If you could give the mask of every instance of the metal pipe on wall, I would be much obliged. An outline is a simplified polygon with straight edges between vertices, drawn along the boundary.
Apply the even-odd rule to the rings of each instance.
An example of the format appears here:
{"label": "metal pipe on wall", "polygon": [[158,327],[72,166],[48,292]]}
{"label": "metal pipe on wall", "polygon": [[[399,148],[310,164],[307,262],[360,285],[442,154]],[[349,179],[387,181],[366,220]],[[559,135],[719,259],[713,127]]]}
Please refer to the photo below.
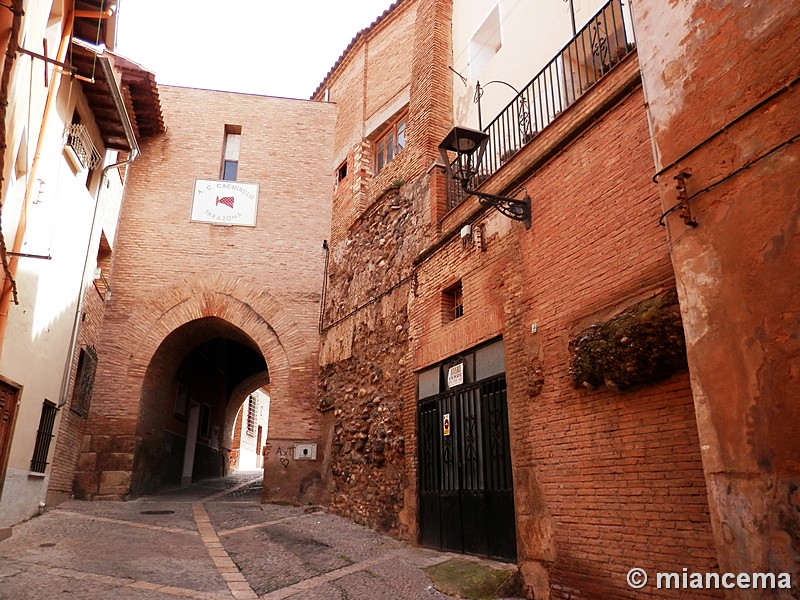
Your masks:
{"label": "metal pipe on wall", "polygon": [[127,159],[104,167],[102,171],[97,193],[87,246],[72,329],[69,349],[63,372],[58,408],[62,407],[67,403],[71,377],[72,367],[74,360],[82,311],[84,306],[87,269],[91,254],[102,190],[109,171],[125,166],[133,162],[140,154],[139,146],[119,89],[117,85],[109,59],[99,55],[98,59],[107,81],[115,107],[120,115],[128,144],[130,148],[130,154]]}

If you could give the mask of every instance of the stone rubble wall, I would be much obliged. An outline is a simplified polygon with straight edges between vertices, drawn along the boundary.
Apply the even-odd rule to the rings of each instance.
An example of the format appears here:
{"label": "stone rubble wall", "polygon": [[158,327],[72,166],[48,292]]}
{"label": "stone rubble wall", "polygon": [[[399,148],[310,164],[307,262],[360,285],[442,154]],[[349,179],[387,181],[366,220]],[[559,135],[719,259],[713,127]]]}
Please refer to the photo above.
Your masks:
{"label": "stone rubble wall", "polygon": [[363,215],[331,252],[318,392],[320,411],[334,410],[329,452],[330,485],[330,506],[332,510],[357,522],[402,537],[409,537],[401,518],[408,479],[408,462],[412,460],[406,453],[404,398],[414,391],[408,305],[413,286],[412,260],[418,254],[427,229],[419,205],[428,195],[428,177],[423,177],[412,183],[387,189]]}

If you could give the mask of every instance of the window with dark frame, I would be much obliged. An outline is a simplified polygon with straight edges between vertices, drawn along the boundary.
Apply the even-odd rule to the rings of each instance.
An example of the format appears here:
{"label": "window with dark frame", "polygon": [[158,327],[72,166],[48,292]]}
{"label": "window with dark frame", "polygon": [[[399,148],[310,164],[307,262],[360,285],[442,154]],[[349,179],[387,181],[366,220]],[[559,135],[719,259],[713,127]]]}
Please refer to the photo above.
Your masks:
{"label": "window with dark frame", "polygon": [[448,322],[456,319],[462,317],[464,313],[463,300],[463,295],[462,282],[460,281],[444,290],[442,294],[442,312],[443,322]]}
{"label": "window with dark frame", "polygon": [[390,125],[386,131],[375,141],[374,166],[374,174],[378,173],[396,157],[405,148],[406,116],[402,116]]}
{"label": "window with dark frame", "polygon": [[71,399],[70,410],[75,413],[84,418],[88,417],[97,365],[97,354],[94,346],[82,347],[79,356],[75,382]]}
{"label": "window with dark frame", "polygon": [[223,158],[221,172],[221,179],[228,181],[237,181],[238,165],[241,141],[241,126],[231,125],[225,125],[225,135],[223,151]]}
{"label": "window with dark frame", "polygon": [[338,167],[336,177],[337,185],[345,179],[347,175],[347,162],[346,160]]}
{"label": "window with dark frame", "polygon": [[45,473],[48,463],[47,459],[52,438],[55,419],[58,409],[55,403],[45,399],[42,406],[42,410],[33,454],[30,468],[31,472],[38,473]]}

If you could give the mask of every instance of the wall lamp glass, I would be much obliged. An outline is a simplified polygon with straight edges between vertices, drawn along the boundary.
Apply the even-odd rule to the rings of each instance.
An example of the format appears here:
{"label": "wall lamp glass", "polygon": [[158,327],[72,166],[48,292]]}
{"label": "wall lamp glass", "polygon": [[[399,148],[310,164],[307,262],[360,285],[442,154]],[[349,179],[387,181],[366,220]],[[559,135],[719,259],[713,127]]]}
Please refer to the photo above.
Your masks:
{"label": "wall lamp glass", "polygon": [[[481,131],[463,127],[454,127],[439,145],[439,150],[445,164],[448,177],[457,181],[465,193],[477,196],[481,204],[492,207],[505,216],[517,221],[522,221],[528,230],[531,225],[531,200],[527,192],[522,200],[480,192],[470,188],[470,182],[477,174],[489,140],[489,135]],[[450,159],[451,152],[456,155],[455,161]]]}

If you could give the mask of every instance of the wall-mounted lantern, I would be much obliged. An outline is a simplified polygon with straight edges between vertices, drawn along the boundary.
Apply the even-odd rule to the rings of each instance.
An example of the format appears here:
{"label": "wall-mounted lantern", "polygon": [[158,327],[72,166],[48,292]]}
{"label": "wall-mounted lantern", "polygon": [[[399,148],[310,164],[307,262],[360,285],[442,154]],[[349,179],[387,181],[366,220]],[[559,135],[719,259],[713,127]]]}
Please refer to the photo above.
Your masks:
{"label": "wall-mounted lantern", "polygon": [[[447,170],[448,177],[457,180],[465,193],[477,196],[481,204],[493,207],[502,214],[514,220],[524,222],[526,230],[531,227],[531,200],[528,194],[521,200],[480,192],[470,188],[470,182],[477,173],[489,140],[489,135],[481,131],[463,127],[454,127],[440,144],[439,149]],[[449,153],[456,153],[455,161],[451,161]]]}

